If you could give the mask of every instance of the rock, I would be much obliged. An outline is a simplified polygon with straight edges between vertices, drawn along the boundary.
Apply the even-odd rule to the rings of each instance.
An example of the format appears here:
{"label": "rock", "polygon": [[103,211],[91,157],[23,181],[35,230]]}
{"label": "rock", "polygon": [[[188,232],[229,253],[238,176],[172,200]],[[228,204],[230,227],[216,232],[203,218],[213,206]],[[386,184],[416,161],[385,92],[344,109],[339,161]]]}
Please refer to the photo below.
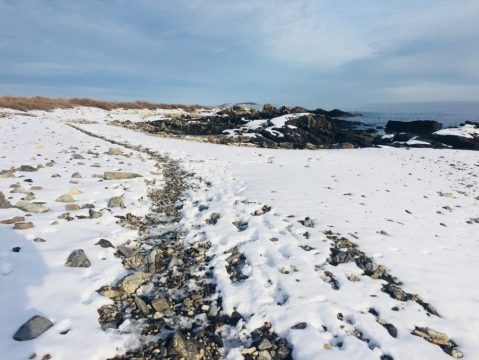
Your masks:
{"label": "rock", "polygon": [[104,175],[104,179],[107,180],[122,180],[131,179],[139,177],[143,177],[140,175],[135,173],[121,172],[105,172]]}
{"label": "rock", "polygon": [[29,202],[29,201],[20,200],[13,206],[25,212],[34,213],[45,213],[51,210],[43,204]]}
{"label": "rock", "polygon": [[171,308],[167,300],[163,298],[155,298],[151,303],[152,307],[158,312],[163,312]]}
{"label": "rock", "polygon": [[150,279],[152,275],[151,274],[140,271],[132,273],[126,276],[118,283],[118,287],[128,294],[134,293],[139,287]]}
{"label": "rock", "polygon": [[33,228],[34,226],[32,222],[18,222],[14,224],[14,229],[19,230],[23,230]]}
{"label": "rock", "polygon": [[271,342],[267,339],[263,339],[260,344],[257,345],[258,350],[267,350],[272,348],[272,346]]}
{"label": "rock", "polygon": [[122,155],[123,153],[122,149],[120,148],[115,148],[111,147],[111,149],[110,147],[107,153],[109,155]]}
{"label": "rock", "polygon": [[74,178],[82,178],[82,175],[78,172],[74,172],[71,177]]}
{"label": "rock", "polygon": [[14,177],[14,172],[10,170],[1,170],[0,173],[0,179],[5,178],[10,178]]}
{"label": "rock", "polygon": [[185,360],[198,360],[203,359],[203,355],[200,349],[199,343],[193,339],[186,339],[179,329],[173,335],[169,343],[168,351],[171,355],[175,354],[184,359]]}
{"label": "rock", "polygon": [[15,216],[15,217],[8,219],[0,221],[0,224],[13,224],[17,222],[25,221],[25,218],[20,216]]}
{"label": "rock", "polygon": [[92,219],[99,218],[103,215],[102,212],[91,209],[89,209],[89,218]]}
{"label": "rock", "polygon": [[303,225],[303,226],[312,228],[313,226],[314,228],[314,224],[313,220],[308,217],[307,217],[303,220],[299,220],[297,221]]}
{"label": "rock", "polygon": [[56,198],[55,202],[71,203],[75,202],[75,199],[69,194],[64,194],[66,195],[62,195]]}
{"label": "rock", "polygon": [[19,251],[20,253],[21,247],[13,247],[12,250],[12,252],[18,253]]}
{"label": "rock", "polygon": [[85,253],[82,249],[77,249],[79,250],[74,250],[69,256],[65,264],[65,266],[70,267],[90,267],[91,264]]}
{"label": "rock", "polygon": [[428,120],[420,120],[416,121],[411,121],[407,122],[401,121],[388,121],[386,127],[385,132],[389,134],[392,133],[400,133],[404,132],[413,134],[418,135],[426,135],[431,134],[437,131],[442,129],[442,124],[436,121]]}
{"label": "rock", "polygon": [[13,340],[22,341],[31,340],[37,338],[53,326],[52,322],[46,318],[38,315],[35,315],[26,322],[17,330],[13,336]]}
{"label": "rock", "polygon": [[79,205],[75,204],[68,204],[65,206],[65,210],[70,211],[76,211],[81,209],[81,207]]}
{"label": "rock", "polygon": [[38,237],[33,240],[34,242],[41,243],[45,242],[47,241],[42,238]]}
{"label": "rock", "polygon": [[37,170],[38,169],[34,167],[29,165],[21,165],[17,170],[17,171],[28,172],[36,172]]}
{"label": "rock", "polygon": [[222,216],[219,213],[215,212],[211,214],[209,218],[205,220],[206,223],[211,225],[215,225],[220,218]]}
{"label": "rock", "polygon": [[8,200],[6,198],[3,192],[0,191],[0,209],[2,209],[11,208],[12,206]]}
{"label": "rock", "polygon": [[135,254],[134,250],[124,245],[120,245],[116,247],[116,249],[120,255],[124,256],[125,257],[130,257],[134,255]]}
{"label": "rock", "polygon": [[94,244],[101,246],[103,248],[114,248],[114,247],[110,241],[105,239],[100,239],[99,241]]}
{"label": "rock", "polygon": [[110,198],[108,205],[108,207],[113,208],[125,208],[125,205],[123,201],[123,197],[121,196],[116,196],[118,197],[114,197]]}
{"label": "rock", "polygon": [[256,359],[259,360],[272,360],[272,356],[271,355],[268,351],[264,350],[259,352],[258,355]]}
{"label": "rock", "polygon": [[305,322],[301,322],[291,327],[291,329],[301,329],[301,330],[306,328],[307,327],[307,323]]}
{"label": "rock", "polygon": [[148,315],[149,313],[150,312],[148,307],[144,300],[137,296],[134,296],[134,300],[137,308],[145,315]]}
{"label": "rock", "polygon": [[264,205],[260,208],[255,210],[252,214],[254,216],[259,216],[264,214],[270,211],[271,209],[271,207],[267,205]]}

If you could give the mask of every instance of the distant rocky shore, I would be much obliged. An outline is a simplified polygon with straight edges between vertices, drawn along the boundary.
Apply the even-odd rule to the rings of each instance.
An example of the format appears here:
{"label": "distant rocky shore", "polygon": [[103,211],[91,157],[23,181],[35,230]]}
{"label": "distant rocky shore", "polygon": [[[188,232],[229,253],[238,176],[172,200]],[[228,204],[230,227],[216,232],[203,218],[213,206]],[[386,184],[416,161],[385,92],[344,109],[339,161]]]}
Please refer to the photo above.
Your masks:
{"label": "distant rocky shore", "polygon": [[375,127],[360,121],[361,115],[338,110],[327,111],[322,109],[310,110],[299,107],[276,107],[266,104],[260,110],[244,104],[240,104],[201,114],[189,113],[174,117],[142,122],[114,121],[116,125],[166,136],[193,137],[199,140],[215,143],[290,149],[355,148],[381,146],[446,148],[479,150],[479,123],[467,122],[455,128],[444,129],[441,123],[431,120],[412,121],[408,122],[390,121],[386,125],[385,134],[379,134]]}

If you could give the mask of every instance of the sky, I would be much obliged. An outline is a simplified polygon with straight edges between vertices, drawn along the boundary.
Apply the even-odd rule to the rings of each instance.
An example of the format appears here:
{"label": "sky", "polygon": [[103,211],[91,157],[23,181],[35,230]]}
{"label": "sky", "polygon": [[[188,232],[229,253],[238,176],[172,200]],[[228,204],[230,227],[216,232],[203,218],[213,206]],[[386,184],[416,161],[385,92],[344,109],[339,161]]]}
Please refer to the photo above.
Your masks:
{"label": "sky", "polygon": [[224,103],[247,102],[299,105],[309,107],[350,107],[367,103],[433,101],[479,101],[479,0],[406,0],[396,1],[362,0],[98,0],[67,1],[63,0],[0,0],[0,95],[67,97],[87,97],[110,100],[145,100],[159,102],[214,105]]}

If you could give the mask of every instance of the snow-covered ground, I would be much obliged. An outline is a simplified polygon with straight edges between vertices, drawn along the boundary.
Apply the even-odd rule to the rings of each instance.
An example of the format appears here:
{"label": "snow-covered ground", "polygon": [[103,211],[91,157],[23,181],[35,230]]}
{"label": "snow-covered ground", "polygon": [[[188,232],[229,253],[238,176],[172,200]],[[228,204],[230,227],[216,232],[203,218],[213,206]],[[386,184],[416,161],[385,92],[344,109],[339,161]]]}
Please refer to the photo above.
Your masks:
{"label": "snow-covered ground", "polygon": [[[113,253],[92,245],[102,237],[121,243],[133,235],[116,224],[112,215],[105,213],[97,225],[94,220],[68,221],[55,219],[64,210],[53,199],[75,188],[83,192],[75,197],[79,203],[95,203],[97,208],[104,208],[109,197],[123,193],[121,186],[131,187],[126,196],[127,209],[141,214],[147,205],[138,200],[146,192],[142,179],[108,184],[90,176],[113,168],[148,175],[153,165],[136,154],[129,158],[102,154],[112,145],[91,138],[65,125],[65,120],[95,120],[100,124],[79,124],[80,128],[105,137],[167,153],[181,161],[183,166],[213,183],[209,192],[190,192],[183,211],[183,225],[191,230],[187,236],[188,241],[209,240],[212,244],[213,265],[225,312],[239,311],[245,320],[223,334],[226,339],[244,336],[267,321],[272,323],[274,331],[294,345],[293,359],[379,359],[381,355],[389,355],[396,359],[451,359],[439,347],[410,334],[415,326],[428,327],[448,334],[468,360],[479,358],[479,289],[475,286],[479,267],[479,223],[471,219],[479,218],[479,159],[477,152],[465,151],[396,148],[306,151],[242,148],[157,137],[105,124],[108,118],[98,112],[84,109],[75,115],[64,109],[53,114],[43,113],[37,118],[13,115],[0,120],[0,170],[23,164],[44,164],[49,158],[56,161],[55,166],[24,175],[45,188],[34,192],[38,199],[46,201],[52,212],[30,217],[36,226],[29,230],[12,230],[11,226],[0,225],[2,273],[0,302],[3,324],[0,331],[0,350],[11,358],[48,352],[60,359],[103,358],[122,350],[132,339],[100,331],[96,309],[106,301],[95,294],[96,289],[119,278],[124,271]],[[328,229],[355,242],[365,253],[402,280],[404,291],[419,295],[436,309],[441,317],[428,314],[414,301],[400,302],[381,291],[382,281],[365,276],[353,262],[334,266],[328,264],[331,242],[324,234]],[[17,327],[35,313],[40,313],[56,321],[53,328],[34,341],[18,343],[10,338]],[[245,255],[244,282],[232,282],[225,266],[233,247]],[[92,262],[92,267],[85,270],[63,267],[69,251],[83,248]],[[71,161],[70,146],[76,146],[82,155],[97,145],[100,158]],[[29,189],[23,178],[0,180],[0,189],[15,202],[25,194],[10,193],[9,185],[18,182]],[[397,328],[396,339],[377,321],[380,317]],[[0,210],[0,220],[23,213],[16,209]],[[203,225],[213,211],[222,215],[216,225]],[[264,204],[273,208],[263,216],[252,216],[253,212]],[[68,183],[74,170],[85,175],[75,184]],[[240,358],[241,349],[232,346],[228,358]],[[306,227],[297,221],[307,217],[313,219],[314,227]],[[339,289],[334,289],[324,272],[332,273]],[[194,211],[198,204],[208,205],[208,211]],[[359,331],[369,344],[351,335]],[[232,222],[248,224],[241,232]],[[12,246],[22,246],[20,253],[11,253]],[[45,238],[45,243],[31,242],[37,236]],[[300,323],[307,323],[304,329],[291,328]],[[60,335],[66,326],[73,329],[65,335]],[[53,173],[62,174],[61,178],[50,178]],[[360,281],[350,281],[351,275],[356,275]],[[89,167],[97,162],[101,168]]]}

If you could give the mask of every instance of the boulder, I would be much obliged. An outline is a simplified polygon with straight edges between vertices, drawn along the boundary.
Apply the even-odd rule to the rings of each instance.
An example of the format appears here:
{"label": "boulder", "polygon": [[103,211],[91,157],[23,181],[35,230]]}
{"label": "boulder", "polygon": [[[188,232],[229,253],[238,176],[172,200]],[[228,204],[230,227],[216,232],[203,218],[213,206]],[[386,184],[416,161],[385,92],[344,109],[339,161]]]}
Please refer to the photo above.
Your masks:
{"label": "boulder", "polygon": [[401,121],[388,121],[385,131],[387,133],[399,133],[404,132],[419,135],[426,135],[431,134],[437,131],[442,129],[442,124],[436,121],[430,120],[418,120],[416,121],[407,121],[409,122]]}
{"label": "boulder", "polygon": [[90,267],[91,264],[85,253],[82,249],[78,249],[78,250],[73,251],[69,256],[65,264],[65,266],[70,267]]}
{"label": "boulder", "polygon": [[51,210],[43,204],[33,203],[28,201],[20,200],[15,205],[15,207],[25,212],[34,213],[45,213]]}
{"label": "boulder", "polygon": [[13,340],[22,341],[31,340],[37,338],[53,326],[52,322],[46,318],[38,315],[35,315],[26,322],[17,330],[13,336]]}

